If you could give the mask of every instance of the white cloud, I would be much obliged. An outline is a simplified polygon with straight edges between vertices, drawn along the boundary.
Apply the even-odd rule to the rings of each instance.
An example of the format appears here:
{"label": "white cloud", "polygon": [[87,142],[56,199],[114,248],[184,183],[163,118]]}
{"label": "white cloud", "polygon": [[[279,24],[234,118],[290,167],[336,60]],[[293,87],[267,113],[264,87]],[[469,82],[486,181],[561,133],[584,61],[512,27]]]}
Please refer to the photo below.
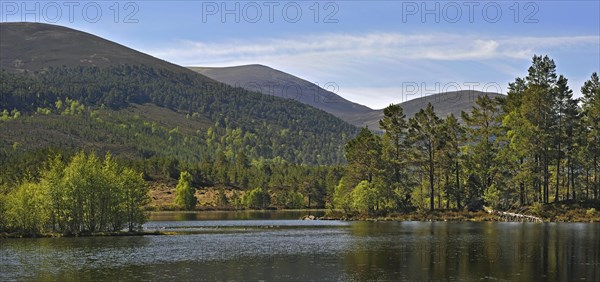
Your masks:
{"label": "white cloud", "polygon": [[500,85],[505,88],[507,82],[526,73],[526,67],[533,54],[544,54],[554,51],[573,53],[584,51],[598,52],[600,36],[527,37],[519,36],[466,35],[442,33],[410,34],[374,32],[363,34],[322,34],[280,38],[264,38],[245,41],[235,40],[216,42],[203,42],[183,41],[160,48],[143,51],[166,60],[185,66],[226,66],[261,63],[318,83],[335,82],[340,86],[340,95],[350,100],[376,108],[407,100],[402,91],[402,82],[427,83],[428,87],[433,87],[438,82],[443,85],[449,82],[481,82],[500,81]]}
{"label": "white cloud", "polygon": [[163,49],[147,50],[154,55],[184,65],[198,64],[203,65],[222,64],[229,61],[256,60],[267,58],[302,57],[312,58],[325,57],[335,60],[355,58],[372,58],[376,56],[382,58],[412,60],[418,59],[435,60],[474,60],[498,58],[530,58],[534,50],[541,48],[567,48],[598,44],[599,36],[543,37],[502,37],[496,38],[483,36],[450,34],[434,34],[417,35],[393,33],[371,33],[358,35],[342,34],[330,34],[310,35],[278,39],[259,39],[251,41],[203,42],[182,41],[173,46],[169,46]]}

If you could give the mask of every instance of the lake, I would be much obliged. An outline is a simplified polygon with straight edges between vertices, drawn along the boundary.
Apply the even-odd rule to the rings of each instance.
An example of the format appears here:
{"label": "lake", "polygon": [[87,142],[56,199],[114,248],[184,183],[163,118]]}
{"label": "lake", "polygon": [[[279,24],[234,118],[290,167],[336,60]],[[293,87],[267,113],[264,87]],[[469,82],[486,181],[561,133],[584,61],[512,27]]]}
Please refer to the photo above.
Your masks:
{"label": "lake", "polygon": [[[157,280],[164,281],[266,280],[271,281],[333,281],[472,280],[501,280],[540,281],[573,280],[600,281],[600,224],[584,223],[542,223],[462,222],[386,222],[304,221],[296,219],[309,213],[305,211],[264,211],[260,212],[199,212],[189,213],[169,212],[153,213],[145,229],[178,232],[182,235],[123,237],[46,238],[32,239],[0,239],[0,280],[123,281]],[[323,213],[313,210],[312,214],[319,216]]]}

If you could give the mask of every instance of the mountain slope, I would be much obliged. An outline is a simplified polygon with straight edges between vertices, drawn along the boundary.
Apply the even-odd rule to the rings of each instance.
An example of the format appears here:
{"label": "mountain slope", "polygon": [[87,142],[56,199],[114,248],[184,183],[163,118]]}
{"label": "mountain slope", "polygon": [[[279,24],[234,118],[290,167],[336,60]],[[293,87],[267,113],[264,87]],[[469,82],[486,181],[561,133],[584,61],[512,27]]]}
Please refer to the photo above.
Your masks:
{"label": "mountain slope", "polygon": [[[171,144],[172,140],[181,141],[177,146],[189,146],[175,154],[180,160],[191,161],[214,160],[217,152],[226,152],[228,162],[234,163],[237,153],[245,153],[251,160],[279,158],[288,162],[303,164],[329,164],[343,162],[343,147],[347,138],[355,134],[356,128],[334,116],[296,101],[269,96],[229,86],[182,67],[171,64],[93,35],[54,25],[27,23],[0,23],[0,30],[2,38],[0,82],[0,112],[16,110],[27,116],[19,117],[26,120],[18,125],[20,134],[7,136],[11,141],[2,143],[0,150],[9,150],[11,145],[20,144],[24,148],[39,148],[32,136],[44,136],[44,120],[52,120],[62,133],[41,142],[44,148],[75,149],[94,144],[103,148],[121,147],[133,149],[132,156],[164,155],[165,150],[156,144]],[[64,106],[74,100],[84,105],[89,117],[105,110],[119,111],[142,105],[150,104],[157,107],[143,107],[141,114],[121,114],[117,124],[97,134],[86,134],[93,123],[65,122],[74,118]],[[192,118],[203,121],[181,129],[175,126],[159,137],[167,140],[157,141],[152,137],[142,140],[135,139],[155,130],[148,116],[167,110],[179,117]],[[114,138],[114,130],[121,130],[118,125],[131,131],[122,138]],[[17,119],[0,122],[0,130],[14,130],[4,123],[18,123]],[[49,118],[34,118],[45,112],[50,112]],[[129,128],[129,124],[138,124],[141,117],[141,125],[136,128]],[[177,134],[184,131],[190,135]],[[72,142],[75,135],[78,142]],[[178,122],[183,126],[188,123]]]}
{"label": "mountain slope", "polygon": [[[232,86],[263,93],[263,94],[292,99],[323,110],[336,116],[358,127],[368,126],[371,130],[379,130],[378,122],[383,116],[383,109],[374,110],[362,105],[351,102],[332,92],[325,90],[314,84],[290,74],[261,65],[245,65],[239,66],[215,68],[201,67],[190,67],[190,69],[216,80]],[[452,113],[459,118],[461,111],[470,111],[474,105],[476,98],[482,95],[497,96],[502,94],[494,93],[485,93],[478,91],[458,91],[454,92],[440,93],[418,98],[401,103],[407,117],[411,117],[421,109],[426,107],[431,102],[438,116],[444,117]]]}
{"label": "mountain slope", "polygon": [[199,67],[191,67],[189,68],[208,77],[235,87],[241,87],[248,90],[255,91],[268,95],[285,98],[292,99],[325,111],[338,117],[352,124],[360,126],[362,124],[356,122],[355,119],[363,115],[371,114],[375,111],[363,105],[361,105],[347,100],[342,97],[315,84],[290,74],[262,65],[245,65],[239,66],[217,68]]}
{"label": "mountain slope", "polygon": [[144,65],[164,68],[178,72],[186,72],[185,68],[175,65],[129,48],[114,42],[80,31],[57,25],[24,22],[22,23],[0,23],[0,68],[13,71],[37,71],[54,67],[105,67],[121,65]]}
{"label": "mountain slope", "polygon": [[[492,98],[499,96],[503,96],[502,94],[487,92],[465,90],[461,91],[440,93],[418,98],[401,103],[400,106],[402,107],[407,118],[411,117],[421,109],[426,108],[429,102],[434,106],[434,110],[439,117],[445,117],[453,113],[459,120],[461,115],[461,111],[470,112],[475,105],[477,97],[486,95]],[[363,115],[357,118],[357,122],[358,122],[372,129],[379,129],[379,121],[383,116],[383,110],[379,110],[372,113]]]}

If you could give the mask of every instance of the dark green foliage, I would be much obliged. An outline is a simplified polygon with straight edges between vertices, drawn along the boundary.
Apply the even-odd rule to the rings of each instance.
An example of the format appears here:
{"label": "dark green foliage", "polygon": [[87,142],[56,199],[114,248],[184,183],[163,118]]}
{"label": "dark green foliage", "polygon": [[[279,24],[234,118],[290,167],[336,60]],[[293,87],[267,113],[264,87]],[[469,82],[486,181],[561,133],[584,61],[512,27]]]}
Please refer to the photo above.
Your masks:
{"label": "dark green foliage", "polygon": [[430,199],[429,200],[430,210],[434,210],[435,178],[435,165],[438,160],[437,152],[442,147],[444,142],[442,128],[441,126],[442,122],[435,113],[432,105],[428,104],[427,108],[419,111],[415,116],[416,117],[410,119],[410,138],[413,145],[416,160],[428,174],[429,186],[430,187],[429,192]]}
{"label": "dark green foliage", "polygon": [[[87,67],[67,68],[54,68],[32,75],[12,73],[4,70],[0,71],[0,109],[15,109],[26,113],[43,112],[47,109],[52,109],[63,114],[65,106],[57,107],[57,101],[75,100],[84,105],[95,107],[106,107],[113,110],[127,108],[132,103],[138,104],[151,103],[162,107],[187,113],[191,118],[204,118],[215,123],[214,130],[219,138],[226,134],[225,129],[239,130],[234,138],[242,138],[251,133],[250,139],[238,144],[252,148],[252,152],[248,152],[250,157],[274,158],[278,156],[290,162],[310,164],[329,164],[343,162],[343,145],[345,141],[341,136],[351,136],[356,131],[354,127],[331,115],[295,101],[252,92],[213,81],[193,73],[176,73],[170,70],[141,66],[127,66],[106,67],[104,68]],[[175,130],[170,129],[167,137],[170,141],[181,142],[185,137]],[[69,109],[68,114],[81,112],[76,104],[73,110]],[[154,127],[149,127],[147,131],[153,131]]]}
{"label": "dark green foliage", "polygon": [[[437,117],[431,105],[421,110],[405,126],[402,108],[393,105],[385,109],[380,125],[385,132],[382,139],[364,130],[346,144],[347,169],[333,192],[335,207],[350,214],[399,211],[409,203],[424,210],[429,203],[429,209],[440,208],[466,208],[473,211],[481,210],[484,205],[506,210],[529,204],[543,204],[551,201],[600,199],[600,80],[595,72],[582,88],[583,97],[581,105],[574,97],[565,77],[556,73],[554,61],[546,56],[534,56],[526,78],[518,78],[510,84],[507,97],[479,96],[471,112],[462,112],[463,126],[452,114],[442,121]],[[388,200],[395,200],[397,205],[390,205]],[[390,191],[395,191],[395,198],[390,196]],[[393,190],[399,185],[405,189]],[[402,198],[408,193],[412,198]]]}

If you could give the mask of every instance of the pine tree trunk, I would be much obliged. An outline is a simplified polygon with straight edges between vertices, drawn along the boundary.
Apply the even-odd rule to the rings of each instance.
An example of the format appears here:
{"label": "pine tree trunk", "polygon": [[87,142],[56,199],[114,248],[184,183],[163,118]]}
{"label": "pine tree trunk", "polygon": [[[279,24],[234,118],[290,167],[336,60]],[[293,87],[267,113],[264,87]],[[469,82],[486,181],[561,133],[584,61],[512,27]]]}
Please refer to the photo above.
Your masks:
{"label": "pine tree trunk", "polygon": [[[572,199],[575,200],[577,199],[576,195],[575,182],[575,176],[574,169],[575,168],[571,167],[571,178],[570,176],[571,183]],[[573,166],[572,164],[571,166]]]}
{"label": "pine tree trunk", "polygon": [[570,157],[567,157],[567,161],[566,168],[567,169],[566,174],[567,179],[566,180],[566,187],[565,200],[569,200],[570,189],[569,183],[570,185]]}
{"label": "pine tree trunk", "polygon": [[430,210],[434,211],[434,192],[435,194],[434,187],[434,158],[433,147],[430,148],[429,157],[429,172],[430,192]]}
{"label": "pine tree trunk", "polygon": [[560,181],[560,173],[561,153],[561,146],[559,141],[558,148],[557,158],[556,173],[556,184],[555,197],[554,202],[557,203],[559,199]]}
{"label": "pine tree trunk", "polygon": [[586,192],[586,199],[590,199],[589,196],[589,176],[590,178],[589,168],[586,168],[586,190],[585,188]]}
{"label": "pine tree trunk", "polygon": [[456,161],[456,199],[457,207],[460,211],[462,209],[461,202],[460,180],[459,173],[460,173],[459,168],[459,163],[460,162]]}
{"label": "pine tree trunk", "polygon": [[593,160],[594,168],[594,181],[593,185],[594,199],[598,200],[598,168],[597,157],[598,156],[594,155],[594,162]]}
{"label": "pine tree trunk", "polygon": [[[521,181],[519,184],[519,190],[520,190],[519,194],[519,198],[520,206],[524,206],[525,204],[525,190],[524,183]],[[521,158],[519,159],[520,165],[521,168],[522,166],[524,161],[523,158]]]}

